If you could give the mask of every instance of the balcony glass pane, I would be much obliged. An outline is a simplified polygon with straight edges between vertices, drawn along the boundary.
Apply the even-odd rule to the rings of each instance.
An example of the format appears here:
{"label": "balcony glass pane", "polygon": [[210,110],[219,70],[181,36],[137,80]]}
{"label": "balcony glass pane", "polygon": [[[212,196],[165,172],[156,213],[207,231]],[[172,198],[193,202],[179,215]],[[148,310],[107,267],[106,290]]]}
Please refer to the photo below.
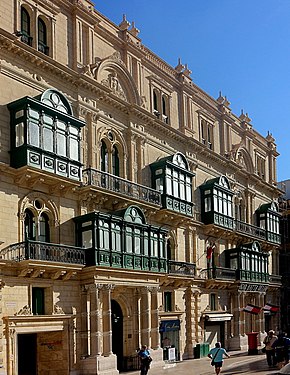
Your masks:
{"label": "balcony glass pane", "polygon": [[111,235],[112,243],[112,251],[116,251],[120,252],[121,250],[121,229],[119,225],[112,223],[111,225],[112,231]]}
{"label": "balcony glass pane", "polygon": [[148,237],[148,233],[146,232],[145,231],[143,235],[144,237],[144,241],[143,239],[144,243],[143,243],[144,245],[144,255],[148,256],[149,254],[149,246]]}
{"label": "balcony glass pane", "polygon": [[187,176],[186,177],[186,201],[188,202],[192,202],[192,192],[191,177]]}
{"label": "balcony glass pane", "polygon": [[24,123],[22,122],[18,124],[16,124],[15,129],[16,137],[15,142],[15,146],[18,147],[24,144]]}
{"label": "balcony glass pane", "polygon": [[151,256],[156,257],[158,256],[158,238],[156,233],[152,233],[151,231],[151,242],[150,240],[151,248]]}
{"label": "balcony glass pane", "polygon": [[102,249],[110,250],[109,241],[109,224],[106,222],[102,220],[100,220],[99,223],[99,247]]}
{"label": "balcony glass pane", "polygon": [[78,139],[76,138],[70,137],[69,140],[69,157],[73,160],[79,161],[79,152],[78,144],[79,146]]}
{"label": "balcony glass pane", "polygon": [[173,171],[173,196],[175,197],[179,197],[179,188],[178,173],[177,171]]}
{"label": "balcony glass pane", "polygon": [[125,252],[130,253],[134,252],[133,251],[133,245],[132,236],[133,238],[132,228],[128,227],[126,229],[126,243]]}
{"label": "balcony glass pane", "polygon": [[182,174],[180,174],[180,199],[185,200],[185,176]]}
{"label": "balcony glass pane", "polygon": [[141,234],[140,230],[135,228],[134,235],[134,253],[136,254],[140,254],[141,252],[141,237],[140,239]]}
{"label": "balcony glass pane", "polygon": [[51,127],[44,127],[43,130],[43,146],[44,150],[51,152],[53,152],[54,149],[53,144],[53,131]]}
{"label": "balcony glass pane", "polygon": [[87,230],[89,231],[82,232],[82,247],[85,248],[91,248],[92,246],[92,232],[91,230]]}
{"label": "balcony glass pane", "polygon": [[29,124],[29,144],[31,145],[39,148],[40,144],[39,139],[39,127],[38,122],[30,121]]}
{"label": "balcony glass pane", "polygon": [[66,137],[64,133],[57,132],[57,155],[62,156],[66,156]]}

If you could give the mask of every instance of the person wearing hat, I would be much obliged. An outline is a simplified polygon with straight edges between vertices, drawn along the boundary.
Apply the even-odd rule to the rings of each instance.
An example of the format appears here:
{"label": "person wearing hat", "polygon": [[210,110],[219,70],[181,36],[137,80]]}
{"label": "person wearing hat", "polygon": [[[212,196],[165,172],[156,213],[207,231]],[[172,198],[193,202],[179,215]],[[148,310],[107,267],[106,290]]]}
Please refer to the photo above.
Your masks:
{"label": "person wearing hat", "polygon": [[272,346],[275,342],[277,340],[277,336],[275,335],[273,330],[269,330],[268,334],[267,335],[264,339],[263,342],[265,345],[265,350],[267,362],[268,366],[271,367],[275,366],[276,364],[275,350],[273,346]]}

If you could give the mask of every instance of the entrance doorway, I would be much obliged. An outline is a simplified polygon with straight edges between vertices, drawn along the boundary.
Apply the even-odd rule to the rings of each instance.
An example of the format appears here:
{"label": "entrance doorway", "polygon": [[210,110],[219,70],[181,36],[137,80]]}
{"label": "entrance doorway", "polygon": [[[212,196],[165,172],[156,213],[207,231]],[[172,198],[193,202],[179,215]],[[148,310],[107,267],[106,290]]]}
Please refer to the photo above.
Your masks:
{"label": "entrance doorway", "polygon": [[37,375],[37,334],[33,333],[33,334],[17,334],[18,346],[18,375]]}
{"label": "entrance doorway", "polygon": [[123,369],[123,315],[122,310],[120,306],[117,301],[113,300],[111,300],[111,305],[112,333],[112,349],[113,353],[117,356],[117,367],[119,371]]}

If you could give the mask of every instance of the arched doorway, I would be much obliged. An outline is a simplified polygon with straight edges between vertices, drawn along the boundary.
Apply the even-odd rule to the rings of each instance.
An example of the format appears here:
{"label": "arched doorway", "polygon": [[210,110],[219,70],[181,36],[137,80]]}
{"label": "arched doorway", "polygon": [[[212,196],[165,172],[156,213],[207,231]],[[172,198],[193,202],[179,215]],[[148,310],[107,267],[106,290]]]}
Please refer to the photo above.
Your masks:
{"label": "arched doorway", "polygon": [[111,300],[111,308],[112,330],[112,349],[113,353],[117,356],[117,367],[119,371],[122,370],[123,364],[123,315],[122,310],[118,302],[114,300]]}

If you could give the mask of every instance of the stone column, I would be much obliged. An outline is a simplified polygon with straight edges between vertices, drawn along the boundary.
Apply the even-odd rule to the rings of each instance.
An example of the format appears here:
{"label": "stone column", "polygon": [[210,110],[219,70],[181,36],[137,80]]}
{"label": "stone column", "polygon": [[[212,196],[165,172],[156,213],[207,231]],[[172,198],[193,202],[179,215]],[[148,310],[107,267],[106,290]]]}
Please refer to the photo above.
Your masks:
{"label": "stone column", "polygon": [[103,313],[103,354],[104,356],[108,356],[112,354],[112,333],[111,312],[111,292],[115,285],[111,284],[105,284],[102,288]]}
{"label": "stone column", "polygon": [[99,294],[99,290],[102,286],[98,284],[93,284],[95,285],[90,285],[89,292],[90,290],[90,355],[94,356],[97,355],[101,355],[101,342],[100,321],[100,317]]}
{"label": "stone column", "polygon": [[146,345],[151,348],[150,335],[150,319],[149,298],[149,291],[147,287],[145,287],[141,289],[140,314],[141,313],[140,319],[141,321],[141,345]]}
{"label": "stone column", "polygon": [[240,334],[245,335],[246,331],[246,324],[245,317],[246,319],[245,313],[242,309],[246,306],[245,301],[245,293],[243,292],[241,293],[240,294],[239,309],[240,310],[241,308],[240,315]]}
{"label": "stone column", "polygon": [[[3,307],[2,292],[5,285],[4,281],[0,280],[0,368],[3,368],[4,362],[4,358],[5,358],[3,350],[4,349],[3,346]],[[0,369],[0,373],[1,375],[1,371]]]}
{"label": "stone column", "polygon": [[88,344],[88,323],[87,298],[87,287],[83,285],[81,292],[81,316],[80,323],[81,329],[80,327],[81,335],[81,355],[86,357],[89,353]]}
{"label": "stone column", "polygon": [[239,336],[242,332],[241,326],[245,324],[244,319],[244,314],[241,311],[240,313],[240,308],[241,292],[238,291],[237,293],[232,295],[233,303],[233,330],[234,336]]}
{"label": "stone column", "polygon": [[133,309],[133,342],[134,344],[136,349],[140,347],[141,340],[140,333],[140,294],[138,289],[136,289],[136,290],[133,297],[134,298]]}
{"label": "stone column", "polygon": [[195,318],[194,313],[198,297],[199,297],[199,293],[197,291],[193,293],[190,286],[185,291],[184,295],[185,311],[185,317],[186,321],[185,330],[185,349],[184,349],[186,357],[187,358],[189,359],[194,357],[193,351],[194,343],[193,345],[194,335],[196,340],[199,334],[195,332],[196,327],[195,326]]}
{"label": "stone column", "polygon": [[154,349],[159,349],[160,347],[159,332],[159,324],[158,303],[158,287],[152,287],[151,289],[150,287],[151,297],[151,348]]}
{"label": "stone column", "polygon": [[201,314],[201,294],[200,292],[196,292],[195,294],[194,292],[194,312],[195,330],[195,338],[196,342],[200,342],[201,341],[203,337],[202,334],[202,330],[200,326]]}

